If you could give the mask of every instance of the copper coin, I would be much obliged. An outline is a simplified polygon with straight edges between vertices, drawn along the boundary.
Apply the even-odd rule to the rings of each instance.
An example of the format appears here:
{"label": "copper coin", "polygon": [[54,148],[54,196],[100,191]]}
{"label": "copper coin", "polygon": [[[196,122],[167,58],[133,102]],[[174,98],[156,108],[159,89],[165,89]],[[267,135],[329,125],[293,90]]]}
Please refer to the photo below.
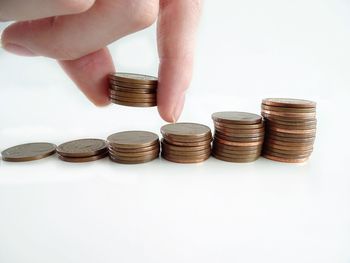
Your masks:
{"label": "copper coin", "polygon": [[271,144],[265,144],[271,149],[278,149],[290,151],[296,150],[294,151],[308,151],[313,149],[313,145],[309,146],[297,146],[291,147],[293,146],[287,146],[275,144],[269,143]]}
{"label": "copper coin", "polygon": [[315,135],[316,133],[316,129],[304,130],[295,129],[291,130],[292,129],[286,129],[280,128],[273,126],[269,126],[266,128],[270,131],[274,131],[289,134],[310,134]]}
{"label": "copper coin", "polygon": [[315,119],[315,117],[311,117],[305,116],[307,117],[296,117],[284,116],[280,116],[264,113],[266,112],[261,112],[262,116],[267,119],[271,121],[275,121],[276,120],[288,122],[301,121],[314,121]]}
{"label": "copper coin", "polygon": [[163,135],[165,140],[171,143],[175,143],[174,144],[178,143],[182,143],[203,142],[203,141],[205,142],[212,139],[212,134],[210,133],[206,135],[205,135],[202,137],[189,137],[177,135],[173,135],[167,134],[169,135]]}
{"label": "copper coin", "polygon": [[211,157],[208,155],[196,158],[174,158],[173,156],[169,156],[164,154],[162,154],[162,158],[166,159],[167,160],[172,162],[185,164],[194,163],[199,163],[203,162]]}
{"label": "copper coin", "polygon": [[110,99],[111,102],[119,105],[133,107],[153,107],[158,105],[155,102],[143,103],[128,102],[114,99]]}
{"label": "copper coin", "polygon": [[287,163],[302,163],[306,162],[309,158],[310,157],[302,158],[284,158],[278,157],[271,155],[267,154],[263,154],[262,156],[268,159],[275,161]]}
{"label": "copper coin", "polygon": [[144,158],[136,159],[123,159],[117,158],[113,156],[110,156],[110,160],[112,160],[114,162],[124,164],[139,164],[149,162],[159,158],[159,155],[155,155],[153,156],[149,156]]}
{"label": "copper coin", "polygon": [[119,92],[119,91],[134,94],[134,93],[141,94],[155,94],[157,93],[157,89],[148,89],[132,88],[128,88],[119,86],[115,86],[111,85],[109,90]]}
{"label": "copper coin", "polygon": [[124,97],[117,95],[110,95],[110,99],[115,99],[113,100],[121,101],[129,103],[152,103],[156,104],[157,103],[157,99],[155,98],[140,98]]}
{"label": "copper coin", "polygon": [[270,139],[275,140],[282,142],[286,142],[301,143],[314,143],[315,139],[315,137],[307,138],[296,138],[282,137],[271,134],[267,134],[265,137],[265,141]]}
{"label": "copper coin", "polygon": [[272,120],[266,119],[265,118],[265,122],[268,126],[268,124],[284,125],[291,126],[316,126],[317,124],[317,119],[307,120],[294,120],[296,119],[288,120],[284,119],[282,120],[270,119]]}
{"label": "copper coin", "polygon": [[263,115],[264,114],[276,116],[287,117],[299,119],[306,119],[315,118],[316,116],[316,112],[306,113],[301,113],[283,112],[271,111],[263,109],[263,110],[261,111]]}
{"label": "copper coin", "polygon": [[214,120],[214,125],[216,128],[233,129],[237,129],[241,130],[246,129],[250,130],[251,129],[259,129],[264,127],[264,123],[263,122],[256,124],[232,124],[215,121]]}
{"label": "copper coin", "polygon": [[252,142],[236,142],[224,140],[219,138],[215,138],[216,141],[222,144],[236,146],[259,146],[263,144],[263,142],[262,141]]}
{"label": "copper coin", "polygon": [[212,151],[213,155],[219,155],[223,157],[235,159],[246,159],[244,158],[251,159],[255,159],[260,156],[260,153],[249,154],[245,154],[241,153],[236,154],[225,152],[214,150]]}
{"label": "copper coin", "polygon": [[181,156],[185,157],[186,156],[190,157],[191,156],[196,156],[201,155],[210,154],[211,150],[211,148],[203,149],[205,150],[193,151],[174,151],[166,148],[162,148],[162,153],[164,153],[170,155]]}
{"label": "copper coin", "polygon": [[317,126],[315,125],[285,125],[277,123],[272,122],[268,122],[266,125],[266,127],[273,127],[282,129],[295,130],[312,130],[317,128]]}
{"label": "copper coin", "polygon": [[240,140],[241,139],[243,140],[253,138],[259,138],[264,137],[264,132],[256,133],[250,133],[252,134],[246,133],[228,133],[222,132],[216,129],[214,135],[217,135],[222,137],[233,138],[233,140],[237,138]]}
{"label": "copper coin", "polygon": [[271,129],[268,129],[267,128],[265,137],[268,136],[273,135],[281,137],[293,138],[302,139],[310,139],[315,138],[315,133],[296,134],[291,133],[279,132],[278,132]]}
{"label": "copper coin", "polygon": [[46,143],[40,142],[38,143],[31,143],[19,145],[9,148],[1,152],[2,158],[2,160],[10,162],[21,162],[37,160],[42,159],[49,156],[54,154],[56,151],[56,145],[50,143]]}
{"label": "copper coin", "polygon": [[227,145],[220,143],[215,140],[213,143],[213,148],[219,148],[220,150],[229,151],[235,151],[239,152],[244,151],[261,151],[261,150],[263,146],[262,144],[258,146],[237,146]]}
{"label": "copper coin", "polygon": [[134,93],[126,92],[122,91],[110,90],[110,96],[119,96],[129,98],[149,99],[153,99],[155,100],[157,95],[153,93],[143,93],[145,94],[139,93]]}
{"label": "copper coin", "polygon": [[123,87],[128,88],[130,88],[135,89],[133,88],[142,89],[157,89],[157,84],[148,85],[142,84],[132,83],[122,82],[111,79],[109,81],[110,85]]}
{"label": "copper coin", "polygon": [[160,131],[164,137],[169,137],[174,139],[178,137],[180,140],[185,138],[194,139],[194,140],[199,138],[200,139],[204,138],[206,139],[210,137],[211,137],[211,129],[207,126],[201,124],[193,123],[176,123],[172,124],[168,124],[163,126]]}
{"label": "copper coin", "polygon": [[[221,147],[216,144],[217,145],[214,145],[212,150],[216,152],[220,152],[230,154],[237,155],[241,154],[246,155],[254,154],[258,154],[260,155],[262,148],[262,147],[257,148],[252,150],[246,150],[242,149],[238,150],[232,150],[228,148],[222,147]],[[241,148],[243,148],[242,146]]]}
{"label": "copper coin", "polygon": [[145,131],[123,131],[125,132],[120,132],[110,135],[107,139],[109,146],[115,148],[122,148],[127,149],[132,148],[132,149],[145,147],[152,146],[158,144],[159,146],[159,138],[157,134],[151,132]]}
{"label": "copper coin", "polygon": [[106,141],[99,139],[78,139],[80,140],[75,140],[67,142],[62,144],[57,147],[57,153],[63,156],[68,157],[86,157],[96,155],[98,155],[107,151],[107,145]]}
{"label": "copper coin", "polygon": [[262,122],[262,117],[259,115],[251,113],[243,112],[230,111],[227,111],[223,112],[217,112],[212,114],[212,119],[216,122],[226,123],[233,124],[257,124]]}
{"label": "copper coin", "polygon": [[254,158],[232,158],[226,157],[218,154],[214,154],[213,152],[212,156],[213,156],[217,159],[228,162],[241,163],[247,163],[256,161],[260,156],[258,156]]}
{"label": "copper coin", "polygon": [[60,155],[58,155],[59,159],[66,162],[81,163],[95,161],[106,157],[107,155],[108,157],[108,152],[106,152],[106,153],[98,155],[86,157],[67,157]]}
{"label": "copper coin", "polygon": [[158,78],[157,78],[153,76],[138,74],[130,73],[126,73],[116,72],[110,74],[110,79],[113,79],[120,82],[130,83],[134,83],[148,85],[156,85],[158,82]]}
{"label": "copper coin", "polygon": [[284,148],[278,147],[274,147],[277,145],[273,144],[264,144],[263,146],[263,150],[266,151],[266,150],[280,153],[285,154],[303,154],[310,153],[313,151],[313,147],[307,148],[286,147]]}
{"label": "copper coin", "polygon": [[276,140],[269,138],[267,139],[265,139],[264,143],[267,144],[276,144],[286,146],[313,146],[314,142],[313,141],[311,142],[305,142],[307,143],[301,142],[288,142]]}
{"label": "copper coin", "polygon": [[218,126],[220,127],[215,127],[216,130],[226,134],[260,134],[264,133],[264,127],[263,127],[256,129],[235,129],[225,128]]}
{"label": "copper coin", "polygon": [[125,153],[132,153],[147,152],[155,150],[160,149],[160,147],[159,143],[157,143],[155,144],[150,146],[137,148],[122,148],[118,147],[114,148],[111,144],[108,148],[109,150],[110,151]]}
{"label": "copper coin", "polygon": [[137,157],[153,156],[153,155],[158,154],[159,156],[160,150],[161,149],[155,149],[155,150],[144,152],[133,152],[129,153],[125,152],[117,152],[113,150],[109,150],[109,154],[115,156],[116,158],[121,157],[128,157],[132,158]]}
{"label": "copper coin", "polygon": [[205,141],[201,141],[195,142],[197,141],[191,142],[186,142],[174,141],[170,141],[165,138],[164,138],[167,143],[170,144],[177,146],[192,147],[196,147],[207,146],[211,144],[212,139],[210,139]]}
{"label": "copper coin", "polygon": [[190,152],[194,151],[198,151],[203,150],[210,148],[210,143],[204,144],[206,145],[194,146],[179,146],[173,145],[166,141],[167,140],[162,139],[161,142],[162,148],[165,147],[171,150],[176,151],[182,151],[182,152],[186,151],[190,151]]}
{"label": "copper coin", "polygon": [[270,106],[284,107],[299,108],[314,108],[316,107],[316,103],[312,101],[308,100],[299,99],[287,98],[265,98],[267,99],[263,99],[262,104]]}
{"label": "copper coin", "polygon": [[289,154],[281,153],[273,151],[272,151],[267,150],[262,153],[265,154],[273,156],[283,158],[285,158],[298,159],[311,157],[310,156],[311,153],[294,154]]}
{"label": "copper coin", "polygon": [[284,107],[270,106],[262,104],[261,107],[262,110],[265,110],[277,112],[282,112],[299,113],[312,113],[316,112],[316,108],[298,108]]}
{"label": "copper coin", "polygon": [[262,142],[264,140],[264,136],[256,137],[239,137],[227,136],[220,134],[216,132],[215,131],[214,138],[218,138],[229,141],[238,142]]}

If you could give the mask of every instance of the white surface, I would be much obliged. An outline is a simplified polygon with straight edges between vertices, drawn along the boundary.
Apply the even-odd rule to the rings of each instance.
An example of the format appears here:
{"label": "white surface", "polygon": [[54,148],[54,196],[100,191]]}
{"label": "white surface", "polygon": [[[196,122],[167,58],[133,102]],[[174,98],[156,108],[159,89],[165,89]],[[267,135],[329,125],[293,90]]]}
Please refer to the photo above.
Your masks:
{"label": "white surface", "polygon": [[[105,160],[87,164],[69,164],[61,162],[54,157],[35,162],[18,164],[0,162],[0,263],[27,262],[86,262],[307,262],[350,263],[350,210],[349,135],[350,5],[345,1],[252,1],[207,1],[200,30],[195,75],[181,121],[194,121],[212,126],[210,113],[221,110],[237,110],[259,112],[261,98],[272,96],[309,98],[318,101],[318,135],[313,156],[308,163],[301,165],[282,164],[263,159],[251,164],[231,164],[212,159],[200,165],[181,165],[159,160],[144,165],[130,166],[118,165]],[[96,108],[86,101],[54,62],[42,58],[28,59],[15,57],[0,51],[0,150],[27,141],[50,141],[58,144],[67,140],[84,137],[106,137],[117,130],[142,129],[158,132],[162,123],[155,109],[133,109],[112,105],[106,108]],[[111,49],[119,70],[155,74],[158,69],[153,27],[113,44]]]}

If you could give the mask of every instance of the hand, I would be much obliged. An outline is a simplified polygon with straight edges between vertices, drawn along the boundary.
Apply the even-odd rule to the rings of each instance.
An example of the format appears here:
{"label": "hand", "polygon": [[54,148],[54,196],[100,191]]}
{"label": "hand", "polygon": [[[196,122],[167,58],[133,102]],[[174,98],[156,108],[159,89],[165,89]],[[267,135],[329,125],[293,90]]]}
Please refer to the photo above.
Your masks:
{"label": "hand", "polygon": [[180,115],[184,104],[185,92],[191,80],[193,63],[196,30],[200,14],[201,0],[25,0],[5,0],[0,3],[0,21],[11,20],[19,21],[6,28],[2,36],[2,45],[8,51],[19,55],[34,56],[45,56],[57,59],[65,71],[90,100],[97,105],[105,105],[109,103],[107,74],[115,70],[107,45],[127,35],[143,29],[151,25],[158,19],[158,26],[157,35],[160,64],[159,70],[158,108],[160,114],[163,119],[170,122],[176,121]]}

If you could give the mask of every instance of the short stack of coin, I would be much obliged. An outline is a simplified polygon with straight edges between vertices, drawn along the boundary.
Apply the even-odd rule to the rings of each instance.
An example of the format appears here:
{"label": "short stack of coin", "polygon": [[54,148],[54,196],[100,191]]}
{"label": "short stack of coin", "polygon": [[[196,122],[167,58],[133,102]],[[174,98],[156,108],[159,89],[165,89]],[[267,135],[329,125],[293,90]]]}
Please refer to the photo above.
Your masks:
{"label": "short stack of coin", "polygon": [[177,123],[175,124],[169,124],[165,125],[161,128],[161,132],[163,137],[162,142],[162,157],[167,160],[178,163],[197,163],[202,162],[206,160],[210,157],[211,153],[211,148],[212,134],[210,128],[206,126],[201,124],[191,123]]}
{"label": "short stack of coin", "polygon": [[211,115],[214,122],[215,129],[212,153],[212,155],[218,159],[229,162],[237,162],[241,163],[252,162],[260,157],[264,138],[264,125],[261,115],[243,112],[226,111],[224,112],[217,112]]}
{"label": "short stack of coin", "polygon": [[263,149],[263,156],[271,160],[289,163],[301,163],[307,161],[313,150],[313,146],[316,134],[316,127],[317,123],[316,116],[316,103],[312,101],[296,99],[280,98],[267,98],[262,101],[261,111],[266,123],[266,130],[265,143]]}
{"label": "short stack of coin", "polygon": [[61,144],[57,148],[58,157],[62,160],[68,162],[88,162],[93,161],[104,158],[108,155],[108,151],[106,141],[99,139],[81,139],[77,140],[71,141]]}
{"label": "short stack of coin", "polygon": [[126,106],[139,107],[152,107],[157,105],[157,93],[158,79],[152,76],[136,74],[128,73],[112,73],[109,75],[110,89],[110,99],[113,103]]}
{"label": "short stack of coin", "polygon": [[153,160],[159,157],[160,150],[160,146],[159,139],[158,135],[154,133],[146,131],[124,131],[126,132],[121,132],[110,135],[107,139],[110,158],[114,162],[126,164],[134,164],[145,163]]}

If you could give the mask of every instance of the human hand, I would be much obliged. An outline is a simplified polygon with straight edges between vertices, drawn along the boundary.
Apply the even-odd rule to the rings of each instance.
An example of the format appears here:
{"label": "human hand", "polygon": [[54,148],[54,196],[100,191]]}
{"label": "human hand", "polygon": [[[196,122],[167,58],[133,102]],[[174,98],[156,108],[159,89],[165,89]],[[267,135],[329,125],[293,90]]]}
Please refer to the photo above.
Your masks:
{"label": "human hand", "polygon": [[4,21],[9,20],[21,21],[13,24],[6,28],[2,36],[2,46],[8,51],[18,55],[31,56],[45,56],[57,59],[62,67],[76,84],[94,104],[102,106],[109,103],[107,74],[115,71],[111,56],[106,46],[111,43],[127,35],[143,29],[151,25],[158,19],[157,40],[160,63],[159,67],[158,104],[159,113],[164,120],[171,122],[176,121],[180,115],[184,104],[185,92],[191,81],[196,31],[201,9],[201,0],[25,0],[5,0],[0,3],[0,20]]}

